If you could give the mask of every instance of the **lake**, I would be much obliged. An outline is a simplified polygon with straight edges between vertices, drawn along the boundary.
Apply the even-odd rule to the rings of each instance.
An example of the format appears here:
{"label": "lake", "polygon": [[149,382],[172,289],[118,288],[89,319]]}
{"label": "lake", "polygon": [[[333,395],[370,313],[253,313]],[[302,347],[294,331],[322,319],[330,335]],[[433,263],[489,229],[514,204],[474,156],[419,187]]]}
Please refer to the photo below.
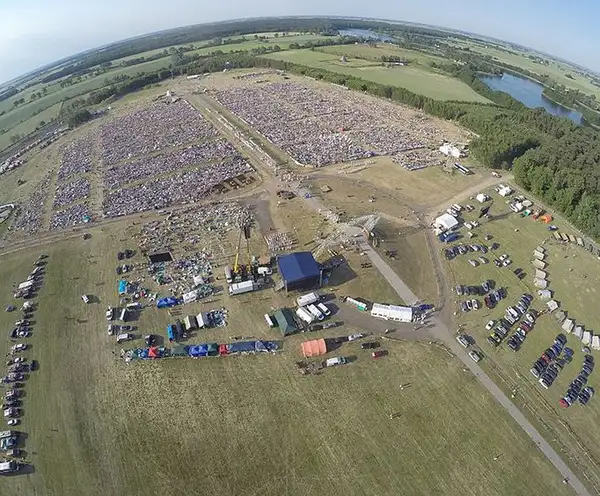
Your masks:
{"label": "lake", "polygon": [[569,109],[550,100],[543,95],[543,86],[529,79],[516,76],[512,74],[505,73],[501,76],[494,76],[483,74],[478,76],[480,80],[493,90],[500,91],[510,94],[514,98],[530,108],[543,108],[551,114],[562,117],[567,117],[578,125],[582,125],[582,113]]}
{"label": "lake", "polygon": [[339,34],[343,36],[351,36],[361,38],[368,38],[375,39],[381,41],[394,41],[394,39],[387,35],[378,33],[374,31],[366,29],[355,29],[347,29],[339,30]]}

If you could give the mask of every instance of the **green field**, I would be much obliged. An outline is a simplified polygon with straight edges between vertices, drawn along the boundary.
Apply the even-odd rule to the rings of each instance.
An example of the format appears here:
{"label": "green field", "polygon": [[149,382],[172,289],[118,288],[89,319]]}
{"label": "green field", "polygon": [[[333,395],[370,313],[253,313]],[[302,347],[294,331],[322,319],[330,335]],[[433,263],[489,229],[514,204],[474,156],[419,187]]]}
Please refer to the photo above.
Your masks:
{"label": "green field", "polygon": [[[600,421],[600,405],[595,399],[586,407],[575,405],[564,411],[557,403],[581,368],[583,357],[580,340],[568,334],[568,344],[575,352],[573,362],[565,366],[550,389],[544,390],[529,372],[531,365],[552,343],[558,333],[563,332],[552,315],[542,315],[519,351],[515,353],[504,344],[495,349],[485,340],[489,333],[484,327],[489,320],[501,317],[508,306],[516,303],[522,293],[538,294],[532,282],[534,270],[530,262],[534,248],[546,240],[545,246],[548,254],[548,276],[554,297],[575,321],[595,331],[595,325],[600,317],[600,309],[597,304],[600,275],[600,262],[588,252],[574,245],[564,246],[553,241],[546,225],[512,213],[496,193],[490,193],[495,199],[491,214],[500,217],[474,230],[479,234],[472,242],[483,242],[482,235],[487,232],[501,245],[495,254],[486,255],[490,260],[506,253],[513,262],[509,268],[497,268],[491,263],[474,268],[467,263],[470,258],[477,258],[474,253],[460,256],[446,264],[452,280],[459,284],[477,284],[488,278],[508,289],[508,298],[492,311],[484,308],[463,315],[454,304],[453,309],[458,311],[457,323],[464,325],[463,331],[473,337],[490,359],[482,363],[507,391],[517,390],[516,402],[525,413],[537,412],[532,417],[559,451],[566,453],[574,466],[585,472],[594,485],[599,483],[596,468],[600,458],[600,433],[588,427]],[[518,281],[512,270],[522,268],[527,274],[523,281]],[[536,297],[533,307],[544,311],[544,302]],[[562,230],[565,222],[555,218],[554,223],[564,232],[571,233],[570,229]],[[595,376],[591,375],[590,385],[595,386]],[[466,299],[453,295],[459,301]]]}
{"label": "green field", "polygon": [[419,64],[425,66],[430,66],[433,62],[441,64],[448,62],[445,59],[417,51],[405,49],[389,44],[372,45],[360,44],[355,45],[342,45],[321,47],[316,50],[336,55],[371,60],[380,62],[382,56],[391,56],[404,58],[414,64]]}
{"label": "green field", "polygon": [[9,131],[0,135],[0,151],[11,145],[10,137],[17,134],[24,136],[34,131],[37,126],[43,121],[47,123],[58,116],[62,103],[56,103],[38,114],[18,124],[11,126]]}
{"label": "green field", "polygon": [[483,102],[487,101],[464,83],[450,77],[432,72],[419,67],[411,66],[388,68],[375,63],[359,59],[350,59],[345,63],[340,61],[337,55],[307,50],[292,50],[265,55],[268,58],[286,61],[348,75],[383,84],[402,87],[421,95],[440,100],[453,100]]}
{"label": "green field", "polygon": [[[28,432],[23,447],[35,473],[3,479],[2,493],[53,496],[87,495],[232,494],[404,494],[570,494],[553,468],[470,374],[443,350],[418,344],[383,342],[390,355],[375,362],[357,344],[345,343],[337,354],[358,357],[351,364],[308,377],[299,376],[294,364],[299,357],[300,334],[286,339],[277,355],[232,357],[195,360],[187,359],[125,365],[116,359],[117,345],[106,334],[104,310],[108,303],[116,304],[115,252],[132,238],[123,225],[92,229],[92,240],[77,239],[1,257],[0,275],[5,282],[0,291],[3,306],[11,301],[11,282],[25,279],[40,251],[50,255],[28,356],[39,361],[40,369],[32,374],[25,387],[23,431]],[[265,327],[262,315],[274,303],[259,296],[214,302],[212,308],[224,305],[230,309],[228,328],[202,332],[197,341],[228,342],[228,335],[239,334],[277,338],[279,334]],[[138,333],[152,331],[164,336],[164,326],[169,320],[167,313],[152,308],[142,311]],[[85,292],[99,298],[100,303],[82,304],[80,295]],[[0,321],[6,330],[16,316],[2,311]],[[194,303],[190,311],[212,307]],[[0,352],[6,352],[8,341],[2,341]],[[402,414],[390,421],[389,413]],[[411,383],[403,392],[398,386]],[[344,328],[328,335],[344,333]]]}
{"label": "green field", "polygon": [[[596,98],[600,98],[600,88],[594,85],[585,77],[576,73],[576,69],[564,64],[549,59],[549,65],[544,65],[536,62],[528,57],[527,54],[523,54],[509,50],[505,51],[490,45],[483,45],[480,43],[471,43],[455,40],[456,44],[462,47],[468,47],[472,50],[491,57],[500,62],[522,68],[534,73],[547,76],[556,82],[570,88],[576,89],[584,93],[596,95]],[[571,75],[573,79],[566,76],[567,74]]]}

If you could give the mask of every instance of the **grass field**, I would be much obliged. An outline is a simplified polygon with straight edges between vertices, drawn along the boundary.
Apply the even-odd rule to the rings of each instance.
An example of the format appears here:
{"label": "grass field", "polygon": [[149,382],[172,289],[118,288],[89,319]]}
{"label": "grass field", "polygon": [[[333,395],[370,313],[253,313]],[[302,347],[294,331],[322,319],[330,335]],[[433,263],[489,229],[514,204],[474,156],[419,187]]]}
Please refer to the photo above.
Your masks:
{"label": "grass field", "polygon": [[0,135],[0,151],[5,149],[11,145],[10,137],[17,134],[24,136],[34,131],[36,127],[40,125],[41,122],[49,123],[50,121],[58,116],[62,103],[56,103],[38,114],[18,124],[10,126],[10,131]]}
{"label": "grass field", "polygon": [[[600,434],[589,427],[600,421],[600,404],[594,400],[586,407],[575,405],[566,410],[559,407],[558,401],[581,368],[583,357],[580,340],[568,335],[568,345],[575,350],[574,360],[561,371],[558,378],[549,390],[544,390],[528,371],[531,365],[552,342],[561,329],[551,315],[542,315],[518,352],[513,352],[504,344],[495,349],[485,341],[488,333],[484,328],[487,320],[501,318],[507,306],[515,303],[523,292],[537,294],[533,285],[532,250],[550,236],[546,225],[512,213],[495,193],[490,193],[496,198],[491,213],[499,218],[483,225],[476,230],[481,237],[485,233],[490,233],[501,246],[495,255],[508,254],[513,263],[509,268],[496,268],[492,263],[474,268],[468,264],[469,254],[446,263],[452,280],[460,284],[477,284],[488,278],[508,289],[508,299],[492,311],[485,309],[457,316],[457,322],[464,325],[464,331],[473,337],[490,359],[482,363],[507,391],[518,390],[516,401],[523,411],[530,414],[558,450],[566,454],[568,460],[591,480],[591,485],[599,487],[598,464],[600,460]],[[548,240],[544,245],[547,249],[550,286],[555,298],[574,320],[597,332],[594,325],[600,317],[600,310],[597,304],[597,288],[600,281],[600,261],[578,246],[563,246]],[[512,272],[519,266],[528,274],[523,281],[518,281]],[[536,298],[533,307],[543,311],[544,303]],[[590,379],[590,385],[596,386],[595,372]],[[560,228],[564,225],[559,218],[554,221]]]}
{"label": "grass field", "polygon": [[[483,45],[479,43],[470,43],[456,40],[456,44],[463,47],[467,46],[472,50],[482,54],[491,56],[500,62],[522,68],[537,74],[546,75],[555,81],[567,87],[579,90],[584,93],[596,95],[596,98],[600,98],[600,88],[594,85],[586,78],[576,73],[575,69],[570,67],[565,64],[550,60],[549,65],[542,65],[528,58],[527,54],[522,54],[511,51],[504,51],[493,46]],[[566,76],[567,74],[571,75],[573,79]]]}
{"label": "grass field", "polygon": [[356,45],[344,45],[321,47],[316,50],[326,53],[333,54],[339,57],[344,56],[354,58],[358,58],[381,62],[381,56],[392,56],[404,58],[414,65],[416,63],[424,66],[430,66],[432,62],[441,63],[447,62],[445,59],[417,51],[405,49],[389,44],[368,45],[364,44]]}
{"label": "grass field", "polygon": [[[459,363],[442,350],[418,344],[385,342],[390,355],[375,363],[354,344],[347,344],[337,353],[357,357],[352,364],[304,378],[295,371],[302,334],[286,339],[277,355],[198,360],[187,359],[126,365],[114,359],[117,348],[105,333],[104,305],[116,302],[115,251],[128,243],[133,232],[124,225],[92,229],[92,240],[77,239],[36,250],[2,257],[0,297],[5,304],[11,301],[11,282],[24,279],[40,251],[50,255],[45,284],[40,297],[30,358],[38,359],[40,367],[27,382],[22,430],[28,433],[24,446],[35,473],[3,480],[3,493],[54,496],[85,495],[224,494],[354,494],[569,494],[552,467]],[[195,303],[191,311],[224,305],[230,309],[228,328],[203,332],[199,340],[227,341],[230,334],[278,337],[263,324],[262,313],[285,297],[265,298],[261,295],[231,301],[227,298],[207,306]],[[146,309],[137,323],[141,332],[152,331],[162,334],[169,315],[162,311]],[[83,291],[95,295],[101,302],[85,306],[79,298]],[[0,313],[0,321],[6,329],[15,315]],[[402,393],[397,386],[409,383],[413,385]],[[390,422],[389,413],[400,412],[401,416]],[[0,351],[5,352],[8,342],[2,341]]]}
{"label": "grass field", "polygon": [[359,59],[351,59],[344,63],[340,61],[337,55],[307,50],[291,50],[265,55],[269,58],[286,61],[348,75],[383,84],[402,87],[419,94],[440,100],[453,100],[483,102],[488,102],[485,98],[479,95],[465,84],[455,79],[417,67],[412,66],[389,68],[383,67],[379,64],[372,63]]}

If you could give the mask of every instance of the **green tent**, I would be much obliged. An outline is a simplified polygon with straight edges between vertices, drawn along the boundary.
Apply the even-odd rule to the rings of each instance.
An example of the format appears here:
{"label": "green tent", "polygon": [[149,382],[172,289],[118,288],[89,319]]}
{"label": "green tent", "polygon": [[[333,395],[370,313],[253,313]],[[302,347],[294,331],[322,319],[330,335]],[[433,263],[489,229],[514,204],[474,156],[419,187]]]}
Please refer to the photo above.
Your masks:
{"label": "green tent", "polygon": [[274,312],[273,316],[277,322],[277,324],[284,337],[294,333],[298,330],[292,312],[286,308],[282,308]]}
{"label": "green tent", "polygon": [[217,356],[219,353],[218,348],[218,344],[214,343],[208,343],[207,346],[208,356]]}
{"label": "green tent", "polygon": [[171,355],[180,357],[183,356],[187,356],[187,354],[185,346],[179,344],[175,344],[171,349]]}

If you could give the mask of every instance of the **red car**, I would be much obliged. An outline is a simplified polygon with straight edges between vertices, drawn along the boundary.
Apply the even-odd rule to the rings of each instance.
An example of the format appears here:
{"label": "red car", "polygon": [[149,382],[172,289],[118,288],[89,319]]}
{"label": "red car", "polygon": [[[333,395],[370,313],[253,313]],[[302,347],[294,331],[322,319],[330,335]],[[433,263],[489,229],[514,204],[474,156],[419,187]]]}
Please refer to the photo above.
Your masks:
{"label": "red car", "polygon": [[380,350],[372,352],[371,356],[375,359],[380,358],[386,355],[387,354],[386,350]]}

